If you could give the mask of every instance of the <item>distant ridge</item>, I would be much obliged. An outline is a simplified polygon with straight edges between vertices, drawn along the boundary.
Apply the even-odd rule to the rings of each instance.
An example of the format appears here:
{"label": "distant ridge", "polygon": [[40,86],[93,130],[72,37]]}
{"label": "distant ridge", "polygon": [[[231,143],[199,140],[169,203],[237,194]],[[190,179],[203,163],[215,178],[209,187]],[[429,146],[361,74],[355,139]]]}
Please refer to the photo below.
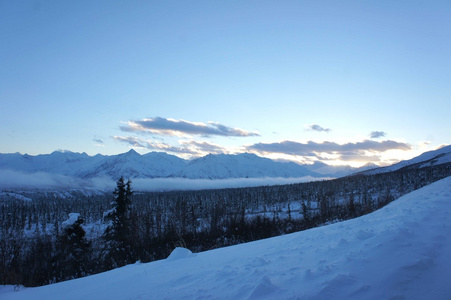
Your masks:
{"label": "distant ridge", "polygon": [[310,171],[304,166],[291,162],[277,162],[267,158],[260,157],[254,154],[242,153],[243,154],[231,155],[222,154],[214,155],[210,154],[201,158],[195,159],[190,162],[181,170],[172,176],[177,177],[199,179],[215,179],[240,178],[283,177],[281,178],[312,176],[313,177],[321,177],[320,174]]}
{"label": "distant ridge", "polygon": [[382,167],[377,168],[361,172],[358,174],[369,175],[391,172],[406,168],[421,168],[425,167],[438,165],[451,162],[451,145],[442,147],[436,150],[426,152],[416,157],[409,160],[405,160],[390,166]]}
{"label": "distant ridge", "polygon": [[211,154],[191,161],[185,160],[173,155],[160,152],[153,152],[142,155],[133,150],[124,153],[110,156],[99,155],[89,156],[85,153],[62,152],[56,151],[50,154],[33,156],[18,154],[0,154],[0,169],[18,171],[29,173],[45,172],[82,178],[107,177],[114,179],[118,176],[123,176],[129,178],[164,178],[169,177],[199,179],[255,178],[270,177],[276,177],[289,178],[309,176],[316,177],[324,177],[323,175],[310,171],[304,166],[293,163],[286,163],[278,162],[252,154],[246,153],[236,155],[220,154],[215,155]]}
{"label": "distant ridge", "polygon": [[107,177],[115,180],[119,175],[128,178],[168,178],[211,179],[280,177],[281,178],[296,178],[308,176],[320,178],[328,177],[335,178],[357,173],[367,175],[388,172],[408,167],[417,168],[451,162],[451,145],[434,151],[430,151],[410,160],[404,161],[387,167],[377,168],[373,164],[368,164],[360,168],[353,168],[349,166],[331,166],[318,161],[312,165],[300,165],[293,162],[278,162],[249,153],[235,154],[211,154],[190,161],[182,159],[176,156],[161,152],[152,152],[142,155],[133,150],[121,154],[108,156],[98,154],[94,156],[90,156],[85,153],[76,153],[68,151],[55,151],[50,154],[32,155],[16,153],[6,154],[0,154],[0,170],[8,170],[26,173],[47,173],[70,176],[78,178],[86,178]]}

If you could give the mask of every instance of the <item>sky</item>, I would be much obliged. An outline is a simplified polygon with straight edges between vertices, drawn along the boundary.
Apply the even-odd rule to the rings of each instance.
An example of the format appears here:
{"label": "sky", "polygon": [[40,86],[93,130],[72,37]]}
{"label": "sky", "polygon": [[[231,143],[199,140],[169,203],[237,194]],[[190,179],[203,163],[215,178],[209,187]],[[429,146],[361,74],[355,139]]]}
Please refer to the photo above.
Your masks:
{"label": "sky", "polygon": [[0,153],[46,154],[58,150],[110,155],[126,152],[132,148],[142,154],[153,151],[165,152],[189,159],[209,154],[250,152],[269,158],[307,163],[321,161],[330,164],[363,165],[370,162],[384,166],[451,143],[451,2],[447,1],[8,1],[0,2]]}

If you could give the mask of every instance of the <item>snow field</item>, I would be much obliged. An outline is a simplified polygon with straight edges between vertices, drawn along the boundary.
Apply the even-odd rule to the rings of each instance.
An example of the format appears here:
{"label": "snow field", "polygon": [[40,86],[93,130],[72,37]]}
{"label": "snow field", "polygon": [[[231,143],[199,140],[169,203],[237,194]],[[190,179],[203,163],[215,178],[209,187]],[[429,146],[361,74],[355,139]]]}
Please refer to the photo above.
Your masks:
{"label": "snow field", "polygon": [[168,259],[145,264],[135,264],[92,276],[37,288],[24,288],[17,292],[11,287],[0,288],[0,298],[5,300],[12,299],[451,299],[451,286],[448,281],[451,276],[451,218],[451,176],[402,197],[376,212],[356,219],[279,237],[193,254],[187,249],[177,248]]}

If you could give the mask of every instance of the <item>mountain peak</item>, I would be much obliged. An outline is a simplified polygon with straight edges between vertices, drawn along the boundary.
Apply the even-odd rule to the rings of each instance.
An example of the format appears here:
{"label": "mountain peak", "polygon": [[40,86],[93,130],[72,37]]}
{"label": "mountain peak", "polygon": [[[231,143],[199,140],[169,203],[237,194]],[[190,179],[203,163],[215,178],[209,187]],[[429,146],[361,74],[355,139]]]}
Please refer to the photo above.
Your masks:
{"label": "mountain peak", "polygon": [[124,154],[128,156],[133,156],[131,155],[135,156],[138,155],[136,156],[141,156],[140,154],[133,149],[130,149],[128,152],[124,153]]}
{"label": "mountain peak", "polygon": [[73,152],[68,150],[64,150],[58,149],[60,150],[56,150],[49,154],[52,155],[57,155],[68,154],[72,154]]}

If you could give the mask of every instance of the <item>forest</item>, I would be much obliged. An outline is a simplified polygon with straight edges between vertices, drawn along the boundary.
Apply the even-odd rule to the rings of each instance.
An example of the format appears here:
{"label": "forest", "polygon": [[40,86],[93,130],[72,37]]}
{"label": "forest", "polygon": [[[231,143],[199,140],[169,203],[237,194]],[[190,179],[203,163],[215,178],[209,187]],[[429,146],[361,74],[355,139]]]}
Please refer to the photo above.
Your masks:
{"label": "forest", "polygon": [[133,191],[133,182],[119,178],[115,192],[87,195],[79,191],[21,191],[22,199],[8,196],[15,191],[2,191],[0,198],[0,284],[10,284],[18,286],[38,286],[90,275],[137,262],[148,262],[166,258],[175,247],[184,247],[197,252],[290,233],[354,218],[369,213],[414,190],[451,175],[451,162],[440,165],[418,169],[407,168],[392,172],[374,175],[355,175],[331,180],[285,185],[227,189],[190,191],[152,192]]}

